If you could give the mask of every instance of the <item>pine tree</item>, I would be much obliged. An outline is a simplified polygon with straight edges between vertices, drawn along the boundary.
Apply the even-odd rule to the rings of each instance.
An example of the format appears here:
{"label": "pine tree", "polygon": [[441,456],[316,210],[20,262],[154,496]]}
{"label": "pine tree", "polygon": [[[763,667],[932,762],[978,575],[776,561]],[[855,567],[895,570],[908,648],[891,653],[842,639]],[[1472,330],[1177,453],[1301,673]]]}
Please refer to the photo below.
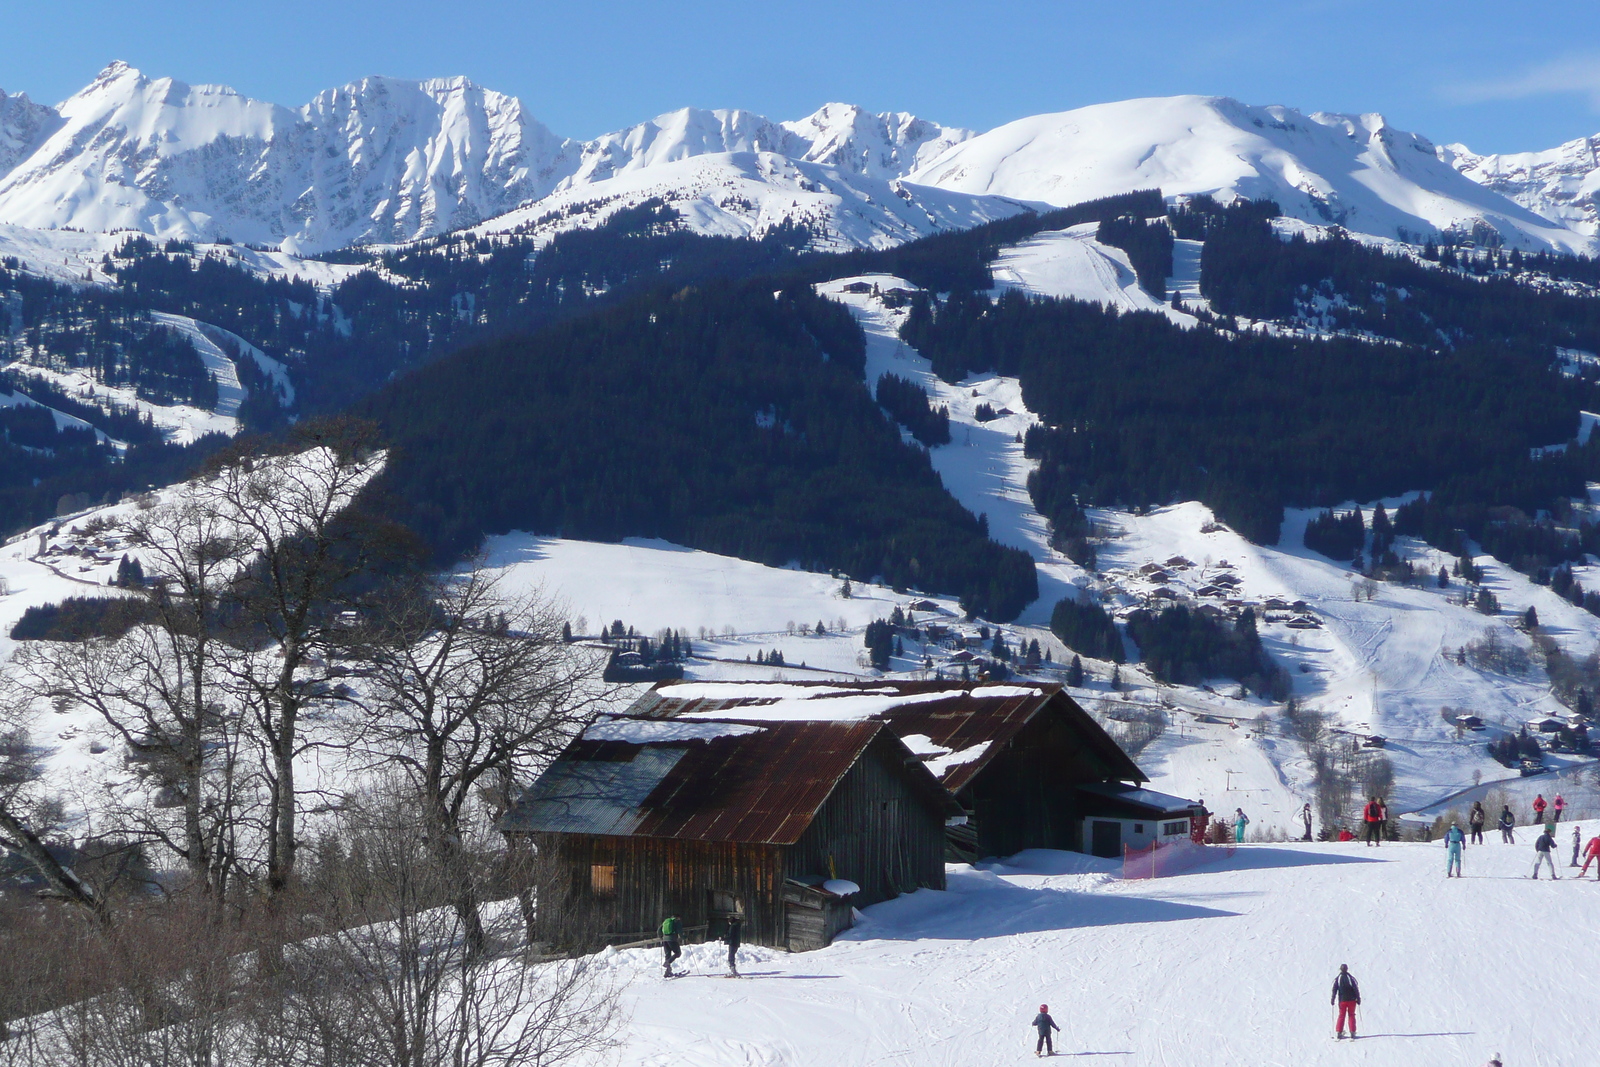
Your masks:
{"label": "pine tree", "polygon": [[1114,668],[1110,685],[1113,690],[1120,691],[1122,687],[1122,683],[1120,675],[1120,665]]}
{"label": "pine tree", "polygon": [[1085,680],[1085,672],[1079,656],[1074,655],[1066,675],[1066,682],[1069,687],[1081,687]]}
{"label": "pine tree", "polygon": [[1535,607],[1530,605],[1525,612],[1524,619],[1525,628],[1530,632],[1536,631],[1539,626],[1539,619]]}
{"label": "pine tree", "polygon": [[570,643],[574,640],[570,622],[564,620],[562,628],[562,638],[564,642]]}
{"label": "pine tree", "polygon": [[1441,565],[1438,573],[1437,584],[1439,588],[1448,588],[1450,584],[1449,575],[1444,565]]}

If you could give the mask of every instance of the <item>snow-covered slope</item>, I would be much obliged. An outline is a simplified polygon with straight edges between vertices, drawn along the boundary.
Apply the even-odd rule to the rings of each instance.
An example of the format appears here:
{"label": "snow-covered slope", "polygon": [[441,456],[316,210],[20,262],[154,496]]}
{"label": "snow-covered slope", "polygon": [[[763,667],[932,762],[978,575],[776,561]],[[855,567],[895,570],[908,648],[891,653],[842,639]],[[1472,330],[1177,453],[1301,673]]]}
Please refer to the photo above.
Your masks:
{"label": "snow-covered slope", "polygon": [[1600,135],[1573,140],[1547,151],[1481,155],[1458,143],[1440,148],[1440,157],[1472,180],[1507,197],[1537,214],[1589,236],[1600,235]]}
{"label": "snow-covered slope", "polygon": [[520,233],[544,239],[565,230],[601,224],[619,210],[658,200],[677,210],[683,226],[704,235],[759,238],[785,224],[804,226],[811,232],[811,247],[822,250],[889,247],[942,230],[965,228],[1020,213],[1034,206],[1005,197],[977,196],[852,174],[767,151],[734,151],[685,157],[649,166],[633,167],[591,184],[568,183],[561,191],[475,227],[475,233]]}
{"label": "snow-covered slope", "polygon": [[[754,947],[741,950],[743,979],[725,982],[718,945],[689,945],[681,965],[690,977],[663,982],[658,952],[647,948],[606,952],[595,958],[623,979],[629,1021],[619,1059],[630,1064],[754,1065],[996,1067],[1025,1061],[1035,1046],[1030,1023],[1039,1004],[1047,1003],[1059,1026],[1056,1053],[1074,1062],[1160,1067],[1353,1064],[1452,1067],[1481,1064],[1498,1052],[1510,1066],[1580,1064],[1600,1034],[1600,1025],[1578,991],[1597,976],[1587,938],[1600,932],[1590,886],[1567,879],[1527,884],[1531,844],[1469,846],[1463,879],[1444,881],[1445,851],[1439,844],[1250,845],[1177,876],[1150,881],[1121,881],[1116,862],[1042,850],[1024,853],[1009,864],[948,867],[948,890],[926,890],[864,910],[864,920],[826,949],[797,956]],[[1363,987],[1358,1042],[1335,1042],[1328,994],[1339,963],[1347,963]]]}
{"label": "snow-covered slope", "polygon": [[1437,157],[1435,147],[1423,137],[1394,129],[1379,115],[1305,114],[1285,106],[1253,107],[1228,98],[1179,96],[1122,101],[1022,119],[965,141],[907,174],[907,180],[975,194],[997,194],[1064,205],[1141,188],[1160,188],[1166,195],[1209,194],[1275,199],[1287,214],[1315,223],[1336,223],[1356,231],[1417,241],[1446,230],[1467,236],[1486,226],[1515,247],[1593,252],[1596,243],[1470,180]]}

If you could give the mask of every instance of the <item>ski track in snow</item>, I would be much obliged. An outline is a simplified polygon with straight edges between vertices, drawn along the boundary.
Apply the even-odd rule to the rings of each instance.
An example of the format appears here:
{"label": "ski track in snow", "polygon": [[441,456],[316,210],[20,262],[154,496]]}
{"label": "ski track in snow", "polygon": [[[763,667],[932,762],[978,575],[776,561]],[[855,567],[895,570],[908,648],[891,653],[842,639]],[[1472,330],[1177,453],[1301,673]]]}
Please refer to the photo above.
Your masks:
{"label": "ski track in snow", "polygon": [[[1120,881],[1116,862],[1047,851],[1024,852],[1009,865],[950,866],[947,892],[924,891],[864,910],[864,920],[825,950],[794,955],[754,947],[741,950],[743,980],[723,980],[720,945],[688,946],[683,963],[692,976],[668,983],[660,978],[659,953],[647,949],[604,952],[595,959],[629,981],[623,997],[630,1017],[619,1062],[655,1065],[950,1065],[986,1067],[1032,1059],[1034,1010],[1046,1002],[1060,1026],[1056,1053],[1088,1062],[1171,1067],[1308,1066],[1336,1063],[1446,1067],[1480,1064],[1499,1051],[1514,1066],[1581,1064],[1600,1035],[1600,1023],[1581,993],[1600,973],[1590,948],[1600,931],[1600,911],[1586,904],[1600,887],[1575,884],[1561,856],[1561,883],[1527,881],[1534,854],[1527,841],[1466,848],[1463,879],[1444,880],[1445,849],[1435,844],[1249,845],[1187,873],[1154,881]],[[1339,963],[1348,963],[1361,984],[1360,1041],[1335,1043],[1328,994]]]}

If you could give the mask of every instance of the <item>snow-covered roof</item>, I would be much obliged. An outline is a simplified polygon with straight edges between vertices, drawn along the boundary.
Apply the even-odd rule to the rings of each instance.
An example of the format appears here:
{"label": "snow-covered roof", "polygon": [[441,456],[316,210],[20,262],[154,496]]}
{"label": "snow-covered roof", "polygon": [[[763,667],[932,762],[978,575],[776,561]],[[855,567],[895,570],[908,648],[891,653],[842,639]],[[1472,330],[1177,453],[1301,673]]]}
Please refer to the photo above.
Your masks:
{"label": "snow-covered roof", "polygon": [[1107,782],[1079,786],[1080,791],[1092,794],[1153,816],[1170,815],[1188,815],[1197,802],[1150,789],[1123,783]]}

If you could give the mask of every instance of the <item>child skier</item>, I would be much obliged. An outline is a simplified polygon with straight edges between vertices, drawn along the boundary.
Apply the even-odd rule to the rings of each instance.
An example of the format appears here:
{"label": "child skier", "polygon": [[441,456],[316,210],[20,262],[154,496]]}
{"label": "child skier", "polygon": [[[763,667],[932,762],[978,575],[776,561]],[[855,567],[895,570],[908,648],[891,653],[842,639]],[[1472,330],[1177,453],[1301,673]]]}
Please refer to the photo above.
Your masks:
{"label": "child skier", "polygon": [[1580,854],[1581,836],[1581,827],[1573,825],[1572,844],[1572,854],[1569,866],[1577,868]]}
{"label": "child skier", "polygon": [[1052,1036],[1052,1030],[1060,1032],[1060,1027],[1055,1023],[1049,1012],[1047,1004],[1040,1004],[1039,1012],[1032,1024],[1036,1028],[1038,1035],[1038,1040],[1036,1044],[1036,1056],[1047,1055],[1054,1056]]}
{"label": "child skier", "polygon": [[1336,1024],[1336,1037],[1343,1039],[1345,1022],[1348,1017],[1351,1038],[1356,1039],[1356,1008],[1361,1002],[1359,987],[1355,977],[1349,973],[1347,964],[1341,964],[1333,984],[1331,1002],[1338,1005],[1338,1014]]}
{"label": "child skier", "polygon": [[[1584,878],[1591,862],[1600,862],[1600,834],[1589,840],[1584,851],[1584,860],[1578,878]],[[1597,880],[1600,880],[1600,866],[1597,866]]]}
{"label": "child skier", "polygon": [[1558,881],[1559,877],[1556,871],[1551,854],[1556,844],[1554,836],[1550,829],[1546,828],[1535,841],[1536,856],[1535,866],[1531,877],[1537,880],[1541,865],[1549,866],[1551,878]]}
{"label": "child skier", "polygon": [[1249,823],[1248,817],[1243,813],[1242,808],[1236,808],[1234,823],[1234,839],[1236,843],[1242,843],[1244,839],[1245,829]]}
{"label": "child skier", "polygon": [[1445,836],[1445,841],[1447,848],[1447,878],[1452,876],[1452,870],[1456,878],[1461,876],[1462,849],[1465,841],[1465,836],[1458,825],[1452,824]]}

